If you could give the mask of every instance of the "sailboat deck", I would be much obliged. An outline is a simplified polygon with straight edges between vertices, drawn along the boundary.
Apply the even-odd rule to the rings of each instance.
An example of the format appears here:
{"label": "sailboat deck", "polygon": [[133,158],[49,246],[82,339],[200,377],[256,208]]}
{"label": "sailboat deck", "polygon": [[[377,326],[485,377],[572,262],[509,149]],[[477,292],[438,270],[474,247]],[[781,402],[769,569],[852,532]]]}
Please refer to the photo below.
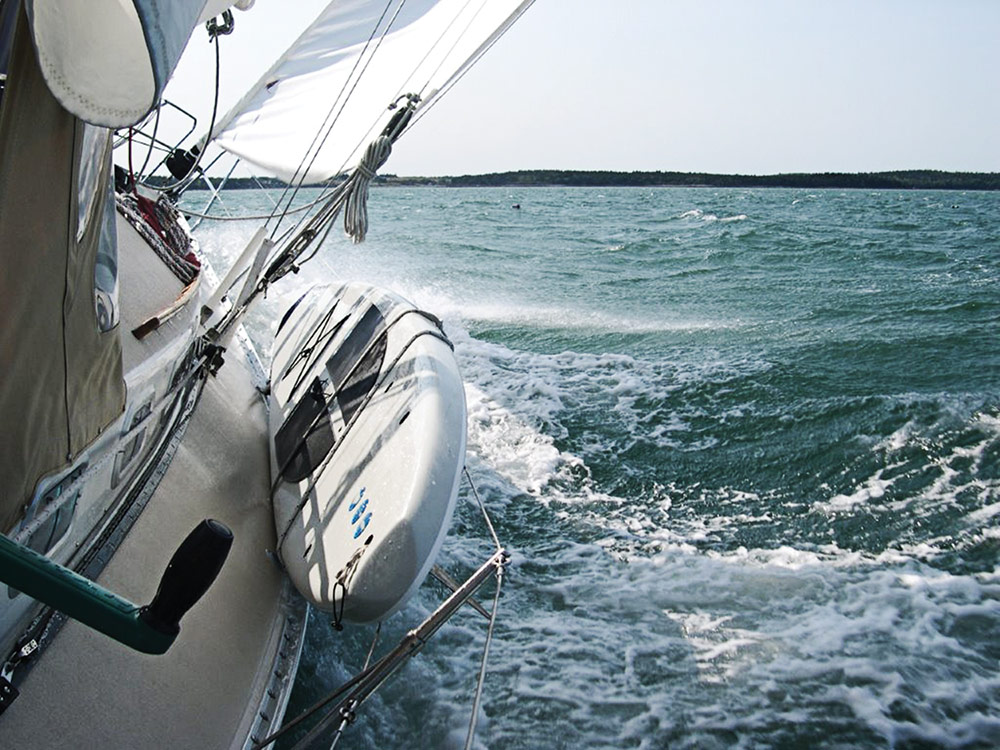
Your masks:
{"label": "sailboat deck", "polygon": [[[303,625],[282,594],[286,582],[266,553],[276,542],[268,491],[269,473],[265,407],[234,352],[229,363],[209,383],[174,458],[150,502],[99,579],[104,586],[138,603],[148,602],[154,594],[161,574],[179,542],[204,517],[216,518],[231,527],[236,540],[218,580],[182,621],[181,634],[165,656],[142,655],[73,621],[67,623],[26,678],[19,697],[1,718],[0,733],[5,747],[240,747],[254,723],[265,690],[293,678],[294,668],[275,667],[277,644]],[[297,658],[298,641],[291,648]]]}
{"label": "sailboat deck", "polygon": [[181,329],[190,324],[192,316],[184,310],[162,324],[161,328],[140,339],[132,334],[132,330],[172,304],[183,292],[185,285],[169,268],[125,218],[120,213],[117,217],[119,273],[121,280],[121,294],[123,367],[126,373],[139,364],[150,360],[154,353],[176,339]]}

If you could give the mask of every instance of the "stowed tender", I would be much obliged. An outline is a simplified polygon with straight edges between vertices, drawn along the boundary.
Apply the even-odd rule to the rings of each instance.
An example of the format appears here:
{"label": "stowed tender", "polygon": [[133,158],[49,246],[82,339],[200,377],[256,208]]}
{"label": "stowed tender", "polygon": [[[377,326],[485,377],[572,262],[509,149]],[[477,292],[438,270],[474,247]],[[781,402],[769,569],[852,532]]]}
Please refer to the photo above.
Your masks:
{"label": "stowed tender", "polygon": [[463,386],[452,348],[438,320],[397,295],[362,283],[313,287],[285,314],[277,333],[271,369],[270,416],[272,491],[280,558],[295,586],[311,603],[333,614],[335,622],[379,622],[402,607],[429,572],[446,533],[454,509],[466,448],[466,409]]}

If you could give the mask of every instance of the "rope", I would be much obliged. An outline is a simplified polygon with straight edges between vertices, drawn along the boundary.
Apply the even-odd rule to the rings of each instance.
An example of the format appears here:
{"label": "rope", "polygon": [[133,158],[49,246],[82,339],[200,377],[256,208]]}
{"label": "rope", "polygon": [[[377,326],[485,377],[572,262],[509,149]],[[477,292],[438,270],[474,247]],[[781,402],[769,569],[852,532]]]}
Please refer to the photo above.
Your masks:
{"label": "rope", "polygon": [[[338,94],[292,179],[292,184],[286,186],[274,210],[269,216],[219,217],[188,210],[189,215],[204,219],[239,221],[278,219],[270,237],[275,239],[283,219],[290,214],[307,211],[319,204],[324,204],[311,219],[305,219],[282,234],[280,241],[294,234],[283,250],[276,253],[264,277],[239,311],[232,314],[234,320],[270,285],[297,267],[296,263],[310,245],[319,237],[313,252],[301,262],[306,262],[317,253],[339,214],[344,210],[344,231],[356,244],[364,241],[369,226],[367,206],[370,184],[391,153],[392,143],[431,108],[424,108],[414,117],[420,97],[411,94],[406,115],[390,133],[385,132],[369,144],[360,162],[350,176],[328,194],[326,192],[314,201],[294,209],[290,205],[303,185],[302,176],[308,171],[337,121],[341,112],[380,46],[385,34],[393,25],[405,2],[400,0],[386,28],[349,89],[343,88]],[[435,105],[511,27],[510,22],[430,104]],[[386,5],[348,79],[353,77],[392,4],[391,0]],[[218,96],[218,42],[216,37],[216,105]],[[290,189],[291,193],[279,217],[278,212]],[[212,127],[214,131],[215,110],[213,106]],[[514,20],[524,13],[530,2]],[[458,20],[455,16],[448,28]],[[442,41],[443,35],[434,46]],[[466,23],[466,30],[472,21]]]}
{"label": "rope", "polygon": [[392,141],[388,136],[380,136],[367,147],[367,149],[351,179],[355,182],[348,191],[345,199],[344,218],[344,228],[355,244],[363,243],[368,229],[368,218],[367,203],[370,184],[378,169],[385,164],[391,153]]}
{"label": "rope", "polygon": [[354,172],[330,194],[321,208],[285,246],[283,250],[277,252],[261,279],[240,308],[234,310],[219,326],[220,333],[224,331],[244,313],[260,293],[265,292],[270,285],[298,268],[296,263],[315,240],[319,238],[311,254],[300,262],[305,263],[317,254],[340,213],[344,209],[344,231],[356,244],[364,241],[368,227],[367,203],[370,184],[377,171],[388,159],[392,149],[392,138],[382,134],[369,145]]}
{"label": "rope", "polygon": [[[372,540],[371,535],[365,542],[357,549],[341,571],[337,575],[337,579],[333,588],[333,618],[332,625],[336,631],[343,631],[342,621],[349,589],[360,561]],[[341,596],[338,609],[337,593],[338,587],[341,592]]]}
{"label": "rope", "polygon": [[348,178],[334,189],[319,210],[288,243],[271,264],[265,276],[247,303],[273,283],[294,269],[296,261],[322,232],[324,237],[342,210],[346,208],[344,216],[344,228],[347,235],[356,243],[363,242],[368,226],[367,202],[370,184],[376,172],[385,162],[391,153],[392,142],[388,137],[380,136],[366,150],[359,164]]}
{"label": "rope", "polygon": [[[333,619],[331,624],[335,630],[339,632],[343,630],[342,618],[344,609],[346,605],[347,589],[343,581],[337,580],[334,585],[333,594],[333,607],[332,611]],[[337,595],[338,589],[341,593],[339,610],[337,604],[338,604]]]}

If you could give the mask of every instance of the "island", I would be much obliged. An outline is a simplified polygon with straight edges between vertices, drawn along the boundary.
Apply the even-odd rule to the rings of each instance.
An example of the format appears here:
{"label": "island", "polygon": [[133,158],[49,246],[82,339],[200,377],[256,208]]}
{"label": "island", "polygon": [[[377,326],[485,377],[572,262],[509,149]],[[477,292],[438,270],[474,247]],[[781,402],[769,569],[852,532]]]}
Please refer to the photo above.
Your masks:
{"label": "island", "polygon": [[[753,188],[848,189],[1000,190],[1000,173],[952,172],[933,170],[912,170],[864,173],[794,173],[767,175],[718,174],[653,171],[523,170],[475,175],[424,177],[399,176],[390,174],[377,176],[373,183],[380,186],[493,187],[525,187],[548,186],[583,187],[686,187]],[[229,178],[224,189],[282,188],[285,184],[275,178]],[[147,178],[147,183],[153,187],[170,185],[172,178]],[[207,187],[203,181],[197,181],[191,188]]]}

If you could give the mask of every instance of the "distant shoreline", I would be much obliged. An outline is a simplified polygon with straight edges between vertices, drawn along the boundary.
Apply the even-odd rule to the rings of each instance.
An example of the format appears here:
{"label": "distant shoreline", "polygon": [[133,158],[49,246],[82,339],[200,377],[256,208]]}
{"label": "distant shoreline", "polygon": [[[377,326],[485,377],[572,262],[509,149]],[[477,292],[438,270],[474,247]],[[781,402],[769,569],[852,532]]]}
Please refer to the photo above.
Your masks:
{"label": "distant shoreline", "polygon": [[[522,170],[508,172],[474,175],[431,177],[404,177],[389,175],[375,177],[374,184],[382,186],[409,187],[425,186],[442,187],[667,187],[843,189],[1000,190],[1000,173],[949,172],[933,170],[915,170],[863,173],[797,173],[766,175],[752,175],[638,171],[630,172],[555,170]],[[257,187],[284,188],[284,182],[271,178],[230,178],[225,189],[244,189]],[[147,181],[155,187],[157,177]],[[203,186],[196,183],[191,188]]]}

